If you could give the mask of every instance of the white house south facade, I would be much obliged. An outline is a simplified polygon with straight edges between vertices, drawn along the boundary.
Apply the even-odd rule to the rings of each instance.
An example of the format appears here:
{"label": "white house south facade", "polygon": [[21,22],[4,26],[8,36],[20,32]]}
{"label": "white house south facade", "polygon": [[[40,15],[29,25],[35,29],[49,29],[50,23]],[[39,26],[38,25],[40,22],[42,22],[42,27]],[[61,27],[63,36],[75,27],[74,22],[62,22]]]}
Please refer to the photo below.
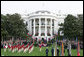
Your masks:
{"label": "white house south facade", "polygon": [[51,40],[53,38],[54,34],[56,34],[57,33],[59,28],[58,24],[63,23],[64,23],[64,18],[67,16],[63,14],[59,14],[53,13],[49,11],[41,10],[42,11],[37,11],[29,14],[23,17],[22,17],[25,21],[26,22],[28,23],[27,29],[29,30],[29,34],[32,34],[32,38],[37,38],[39,40],[40,39],[41,40],[43,38],[47,40],[50,38]]}

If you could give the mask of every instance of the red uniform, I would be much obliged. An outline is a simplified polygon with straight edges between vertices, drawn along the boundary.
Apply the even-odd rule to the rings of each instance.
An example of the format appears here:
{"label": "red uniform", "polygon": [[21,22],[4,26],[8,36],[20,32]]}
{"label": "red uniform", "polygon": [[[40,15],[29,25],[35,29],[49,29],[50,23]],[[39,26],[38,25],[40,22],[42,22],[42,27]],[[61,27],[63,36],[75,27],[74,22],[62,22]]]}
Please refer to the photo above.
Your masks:
{"label": "red uniform", "polygon": [[8,47],[9,48],[11,48],[9,44]]}
{"label": "red uniform", "polygon": [[29,42],[24,48],[23,46],[24,49],[28,47],[29,46]]}
{"label": "red uniform", "polygon": [[6,46],[3,47],[6,48]]}
{"label": "red uniform", "polygon": [[13,46],[11,46],[11,47],[13,51]]}
{"label": "red uniform", "polygon": [[33,43],[29,48],[30,50],[33,46]]}
{"label": "red uniform", "polygon": [[39,44],[39,48],[41,48],[41,44]]}

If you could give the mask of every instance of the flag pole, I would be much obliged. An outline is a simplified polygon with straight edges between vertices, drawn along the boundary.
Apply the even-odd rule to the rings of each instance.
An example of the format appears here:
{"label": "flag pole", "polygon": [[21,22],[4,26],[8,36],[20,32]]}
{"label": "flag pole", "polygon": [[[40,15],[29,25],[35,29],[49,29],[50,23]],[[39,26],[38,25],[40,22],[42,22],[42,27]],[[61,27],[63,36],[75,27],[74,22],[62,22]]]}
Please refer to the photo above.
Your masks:
{"label": "flag pole", "polygon": [[64,49],[63,40],[62,43],[62,56],[64,56]]}
{"label": "flag pole", "polygon": [[80,56],[80,48],[78,38],[77,41],[78,42],[77,45],[77,56]]}
{"label": "flag pole", "polygon": [[57,56],[57,43],[56,38],[57,34],[55,37],[56,44],[55,47],[55,56]]}

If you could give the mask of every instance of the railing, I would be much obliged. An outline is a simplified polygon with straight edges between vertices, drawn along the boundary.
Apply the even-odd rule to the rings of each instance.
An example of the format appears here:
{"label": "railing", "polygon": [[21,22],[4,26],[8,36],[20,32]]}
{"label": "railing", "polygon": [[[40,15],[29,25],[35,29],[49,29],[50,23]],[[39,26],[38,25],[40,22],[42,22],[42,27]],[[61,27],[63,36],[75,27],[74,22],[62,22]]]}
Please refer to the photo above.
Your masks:
{"label": "railing", "polygon": [[39,25],[39,23],[38,23],[35,25]]}
{"label": "railing", "polygon": [[41,23],[41,25],[46,25],[43,23]]}
{"label": "railing", "polygon": [[47,23],[47,25],[50,25],[50,23]]}

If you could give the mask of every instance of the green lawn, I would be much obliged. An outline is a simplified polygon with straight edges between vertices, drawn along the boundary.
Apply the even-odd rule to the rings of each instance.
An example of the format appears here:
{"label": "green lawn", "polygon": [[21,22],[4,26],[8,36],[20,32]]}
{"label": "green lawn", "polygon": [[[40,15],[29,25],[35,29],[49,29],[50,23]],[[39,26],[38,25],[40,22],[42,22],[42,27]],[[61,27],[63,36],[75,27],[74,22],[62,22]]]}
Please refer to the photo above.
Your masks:
{"label": "green lawn", "polygon": [[[42,47],[42,51],[40,53],[39,47],[34,47],[34,48],[33,52],[29,53],[28,52],[24,53],[22,52],[18,53],[17,51],[13,53],[12,52],[7,50],[6,52],[3,52],[3,49],[1,49],[1,56],[4,56],[2,55],[7,56],[46,56],[45,49],[46,51],[46,47]],[[77,49],[72,49],[71,52],[72,52],[72,56],[77,56]],[[49,48],[48,46],[49,52],[49,56],[51,56],[51,50],[52,46],[50,46]],[[80,50],[80,55],[83,56],[83,50]],[[65,50],[65,56],[67,56],[67,50]],[[59,47],[60,51],[61,51],[60,45]]]}

